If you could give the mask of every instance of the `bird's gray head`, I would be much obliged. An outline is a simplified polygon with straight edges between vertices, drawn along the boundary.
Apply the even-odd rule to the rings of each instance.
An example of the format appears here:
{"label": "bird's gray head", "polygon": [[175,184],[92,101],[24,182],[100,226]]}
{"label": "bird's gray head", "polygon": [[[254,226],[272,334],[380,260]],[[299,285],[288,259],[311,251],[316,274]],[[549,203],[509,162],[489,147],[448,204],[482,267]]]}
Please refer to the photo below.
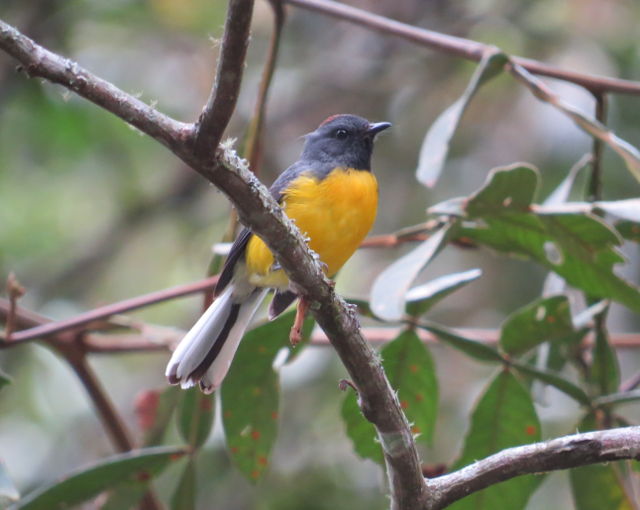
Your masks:
{"label": "bird's gray head", "polygon": [[388,122],[371,123],[367,120],[359,116],[348,114],[341,114],[329,117],[313,132],[305,136],[305,143],[302,156],[304,160],[330,164],[334,167],[354,168],[360,170],[370,170],[371,164],[371,157],[374,139],[378,133],[391,126]]}

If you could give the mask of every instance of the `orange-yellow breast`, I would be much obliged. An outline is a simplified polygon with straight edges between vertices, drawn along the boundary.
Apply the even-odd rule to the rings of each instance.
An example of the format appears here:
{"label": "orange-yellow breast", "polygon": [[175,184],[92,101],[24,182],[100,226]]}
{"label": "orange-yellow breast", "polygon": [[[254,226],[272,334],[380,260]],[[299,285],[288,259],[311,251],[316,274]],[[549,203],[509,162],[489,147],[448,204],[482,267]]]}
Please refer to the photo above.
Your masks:
{"label": "orange-yellow breast", "polygon": [[[378,200],[378,191],[377,182],[374,175],[368,171],[349,169],[337,169],[321,180],[304,174],[293,181],[283,195],[283,206],[288,216],[293,219],[300,230],[309,240],[310,247],[320,256],[320,260],[327,266],[327,274],[332,277],[344,264],[356,250],[371,228],[375,219]],[[288,285],[288,280],[282,270],[273,271],[274,257],[261,239],[254,235],[247,244],[246,257],[247,269],[251,283],[258,286],[278,287],[283,288]]]}

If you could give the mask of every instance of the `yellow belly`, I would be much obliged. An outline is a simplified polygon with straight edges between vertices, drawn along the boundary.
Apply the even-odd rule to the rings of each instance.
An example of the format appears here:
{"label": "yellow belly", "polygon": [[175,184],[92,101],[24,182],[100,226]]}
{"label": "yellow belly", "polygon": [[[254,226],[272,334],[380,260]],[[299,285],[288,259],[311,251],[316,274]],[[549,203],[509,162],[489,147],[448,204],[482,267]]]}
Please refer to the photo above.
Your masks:
{"label": "yellow belly", "polygon": [[[288,216],[293,219],[300,230],[309,240],[309,247],[315,251],[326,266],[326,273],[333,277],[356,250],[371,228],[376,216],[378,197],[377,181],[371,172],[351,169],[341,169],[332,171],[329,176],[322,180],[306,175],[301,176],[291,183],[283,198],[283,207]],[[247,245],[246,256],[247,269],[251,283],[258,286],[286,288],[288,284],[288,280],[282,270],[273,271],[274,257],[262,240],[254,234]]]}

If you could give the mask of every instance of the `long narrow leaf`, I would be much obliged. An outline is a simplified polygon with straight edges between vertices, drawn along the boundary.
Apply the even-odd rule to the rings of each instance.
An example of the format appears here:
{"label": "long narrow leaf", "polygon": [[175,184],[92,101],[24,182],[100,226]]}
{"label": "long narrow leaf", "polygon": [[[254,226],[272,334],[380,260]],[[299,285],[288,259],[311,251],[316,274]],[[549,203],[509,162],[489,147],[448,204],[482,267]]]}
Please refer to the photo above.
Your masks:
{"label": "long narrow leaf", "polygon": [[574,399],[578,402],[586,406],[591,405],[591,399],[580,387],[569,381],[559,374],[551,371],[533,367],[524,363],[514,361],[510,364],[520,372],[536,379],[544,383],[552,386]]}
{"label": "long narrow leaf", "polygon": [[479,341],[463,337],[451,329],[429,322],[420,322],[417,327],[430,332],[438,337],[439,340],[463,352],[469,356],[480,361],[499,362],[504,362],[505,360],[497,350],[490,346],[486,345]]}
{"label": "long narrow leaf", "polygon": [[[291,350],[289,335],[294,313],[289,312],[248,332],[241,342],[228,375],[221,388],[222,418],[228,447],[233,462],[247,479],[254,482],[260,479],[268,467],[270,452],[276,440],[278,420],[280,393],[278,375],[273,366],[275,358],[282,349]],[[309,337],[313,323],[307,320],[303,329],[303,337]],[[304,345],[297,345],[296,351],[300,350]]]}
{"label": "long narrow leaf", "polygon": [[430,444],[434,434],[438,405],[438,385],[435,373],[435,365],[428,349],[413,330],[403,331],[396,339],[385,345],[381,352],[383,366],[392,386],[397,393],[400,403],[412,426],[412,432],[417,435],[419,440]]}
{"label": "long narrow leaf", "polygon": [[614,405],[623,404],[633,402],[640,400],[640,390],[634,390],[632,391],[620,392],[611,394],[596,398],[593,402],[595,406]]}
{"label": "long narrow leaf", "polygon": [[0,371],[0,388],[11,383],[11,377],[6,374],[1,370]]}
{"label": "long narrow leaf", "polygon": [[185,442],[195,448],[200,448],[205,442],[211,431],[213,424],[215,407],[213,394],[209,395],[204,394],[194,387],[182,392],[181,399],[178,405],[177,414],[178,431]]}
{"label": "long narrow leaf", "polygon": [[[458,469],[506,448],[538,441],[541,436],[540,424],[530,394],[509,371],[501,371],[490,384],[476,406],[472,416],[470,429],[465,439],[462,455],[454,465],[454,469]],[[452,505],[450,510],[524,510],[528,500],[539,484],[541,478],[527,475],[495,485],[467,497]]]}
{"label": "long narrow leaf", "polygon": [[508,60],[507,56],[497,49],[493,49],[485,54],[476,69],[467,87],[461,97],[447,108],[435,121],[425,136],[420,152],[416,176],[418,181],[429,187],[434,186],[441,172],[449,150],[449,145],[463,114],[474,95],[482,85],[501,72]]}
{"label": "long narrow leaf", "polygon": [[479,278],[482,274],[481,269],[472,269],[467,271],[444,275],[419,286],[412,288],[407,292],[406,297],[407,304],[406,309],[408,315],[416,317],[425,313],[438,302],[465,285]]}
{"label": "long narrow leaf", "polygon": [[19,493],[7,471],[4,464],[0,459],[0,508],[4,508],[13,502],[19,499]]}
{"label": "long narrow leaf", "polygon": [[384,457],[381,446],[377,438],[376,431],[374,425],[365,419],[361,412],[355,391],[349,391],[344,400],[341,410],[341,415],[345,425],[346,433],[352,442],[353,448],[357,455],[364,459],[369,459],[381,465],[384,465]]}
{"label": "long narrow leaf", "polygon": [[592,155],[589,153],[582,156],[578,162],[572,166],[564,180],[560,184],[547,198],[542,205],[550,206],[564,203],[568,201],[571,190],[577,177],[581,170],[591,163],[592,159]]}
{"label": "long narrow leaf", "polygon": [[578,126],[593,137],[602,141],[618,154],[625,162],[628,169],[635,178],[640,181],[640,151],[632,145],[619,137],[600,122],[587,116],[555,94],[541,81],[520,65],[512,61],[511,65],[515,76],[530,89],[537,98],[551,105],[565,114]]}
{"label": "long narrow leaf", "polygon": [[[413,330],[406,330],[382,348],[381,354],[383,366],[393,388],[397,392],[400,403],[412,427],[413,433],[417,435],[418,440],[430,444],[434,432],[438,405],[438,386],[435,374],[435,365],[428,350]],[[343,402],[342,415],[347,434],[351,440],[357,454],[363,458],[368,458],[382,465],[384,459],[374,426],[364,418],[358,405],[355,393],[350,391]]]}
{"label": "long narrow leaf", "polygon": [[155,476],[171,463],[186,454],[185,449],[172,447],[156,447],[114,456],[103,460],[98,463],[81,469],[72,473],[62,480],[32,492],[10,507],[10,510],[63,510],[83,502],[96,496],[105,490],[114,488],[121,484],[137,480],[141,483],[147,483],[149,479]]}
{"label": "long narrow leaf", "polygon": [[194,510],[196,506],[196,497],[197,496],[195,459],[194,457],[190,457],[181,475],[180,479],[171,499],[171,510]]}
{"label": "long narrow leaf", "polygon": [[[635,507],[627,495],[618,470],[619,463],[608,463],[606,464],[597,464],[580,467],[570,470],[569,474],[576,510],[634,510]],[[593,415],[589,413],[577,427],[580,432],[588,431],[597,429],[596,422]]]}
{"label": "long narrow leaf", "polygon": [[452,226],[448,225],[439,230],[413,250],[394,262],[379,275],[372,287],[370,303],[372,311],[379,317],[388,321],[397,321],[401,320],[405,312],[406,294],[411,284],[425,265],[429,263],[446,244]]}

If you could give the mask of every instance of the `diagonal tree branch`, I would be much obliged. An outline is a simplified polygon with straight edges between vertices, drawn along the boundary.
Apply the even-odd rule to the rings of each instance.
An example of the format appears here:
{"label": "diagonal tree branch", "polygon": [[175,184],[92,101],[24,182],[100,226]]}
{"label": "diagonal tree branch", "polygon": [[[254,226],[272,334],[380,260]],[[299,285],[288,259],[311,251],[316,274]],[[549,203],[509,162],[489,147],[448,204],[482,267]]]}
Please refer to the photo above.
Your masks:
{"label": "diagonal tree branch", "polygon": [[[228,147],[218,147],[215,159],[211,159],[207,150],[204,155],[192,150],[194,127],[176,122],[73,63],[42,48],[10,26],[0,20],[0,48],[17,58],[32,76],[39,76],[63,85],[115,114],[161,142],[225,193],[236,206],[241,221],[264,240],[304,297],[316,305],[311,308],[314,317],[330,339],[358,390],[362,412],[376,427],[385,456],[393,509],[415,508],[426,503],[427,493],[413,436],[406,418],[381,366],[380,359],[362,336],[356,314],[335,292],[330,282],[325,276],[319,263],[310,252],[303,237],[264,187],[250,171],[245,161],[241,159]],[[235,64],[239,73],[245,62],[239,59]],[[237,10],[231,11],[241,18],[247,14]],[[238,6],[241,0],[231,0],[231,4]],[[205,107],[204,118],[209,116]],[[228,18],[227,25],[235,21]],[[245,56],[240,50],[236,55]],[[235,41],[244,45],[247,41]]]}
{"label": "diagonal tree branch", "polygon": [[[12,334],[10,344],[27,341],[32,339],[47,337],[65,331],[83,329],[87,329],[87,325],[106,318],[148,306],[152,304],[214,288],[218,278],[214,276],[194,283],[182,285],[135,297],[94,309],[76,316],[69,319],[53,322],[44,319],[29,329]],[[0,299],[0,318],[8,314],[4,300]]]}
{"label": "diagonal tree branch", "polygon": [[[480,61],[485,53],[492,46],[472,40],[448,35],[410,25],[400,22],[331,0],[282,0],[286,3],[357,24],[379,32],[394,35],[423,46],[448,54],[475,61]],[[635,95],[640,95],[640,82],[594,75],[570,71],[535,60],[514,56],[512,60],[532,73],[574,83],[583,87],[595,93],[610,92]]]}
{"label": "diagonal tree branch", "polygon": [[439,510],[464,497],[494,484],[505,481],[517,476],[572,468],[597,463],[628,459],[640,460],[640,426],[629,427],[577,434],[538,443],[506,449],[453,473],[427,480],[432,499],[424,508],[430,510]]}

